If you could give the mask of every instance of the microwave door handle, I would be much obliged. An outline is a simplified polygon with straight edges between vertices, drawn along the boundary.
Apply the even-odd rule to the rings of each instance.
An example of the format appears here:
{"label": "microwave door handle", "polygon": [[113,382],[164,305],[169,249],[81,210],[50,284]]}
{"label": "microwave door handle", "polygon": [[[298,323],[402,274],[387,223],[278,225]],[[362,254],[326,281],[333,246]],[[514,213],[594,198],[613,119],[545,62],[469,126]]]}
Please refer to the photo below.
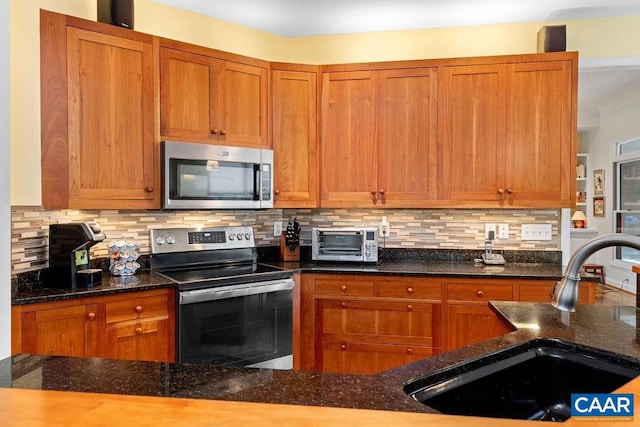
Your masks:
{"label": "microwave door handle", "polygon": [[262,196],[261,190],[262,186],[262,182],[261,165],[259,164],[255,164],[254,167],[254,177],[255,175],[254,184],[254,200],[260,200],[261,202]]}

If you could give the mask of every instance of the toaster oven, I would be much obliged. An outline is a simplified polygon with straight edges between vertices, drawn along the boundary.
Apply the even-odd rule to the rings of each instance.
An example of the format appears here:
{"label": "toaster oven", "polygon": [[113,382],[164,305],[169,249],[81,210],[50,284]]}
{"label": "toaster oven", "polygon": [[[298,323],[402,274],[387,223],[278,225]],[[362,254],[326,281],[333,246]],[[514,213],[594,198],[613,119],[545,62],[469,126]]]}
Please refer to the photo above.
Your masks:
{"label": "toaster oven", "polygon": [[373,228],[313,228],[312,233],[312,259],[318,261],[373,262],[378,262],[378,230]]}

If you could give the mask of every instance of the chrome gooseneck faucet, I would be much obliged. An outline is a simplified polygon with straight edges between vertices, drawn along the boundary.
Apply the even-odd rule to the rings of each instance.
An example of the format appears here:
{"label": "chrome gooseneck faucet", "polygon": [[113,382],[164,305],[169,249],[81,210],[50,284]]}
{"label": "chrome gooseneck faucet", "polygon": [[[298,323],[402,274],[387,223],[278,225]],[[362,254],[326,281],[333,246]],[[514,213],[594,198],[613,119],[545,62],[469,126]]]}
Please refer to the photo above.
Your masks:
{"label": "chrome gooseneck faucet", "polygon": [[572,255],[561,280],[556,284],[552,301],[552,305],[556,308],[563,311],[574,312],[578,299],[578,292],[580,277],[580,270],[587,258],[597,251],[606,247],[621,246],[629,247],[640,250],[640,238],[630,235],[617,233],[613,233],[596,237],[581,245]]}

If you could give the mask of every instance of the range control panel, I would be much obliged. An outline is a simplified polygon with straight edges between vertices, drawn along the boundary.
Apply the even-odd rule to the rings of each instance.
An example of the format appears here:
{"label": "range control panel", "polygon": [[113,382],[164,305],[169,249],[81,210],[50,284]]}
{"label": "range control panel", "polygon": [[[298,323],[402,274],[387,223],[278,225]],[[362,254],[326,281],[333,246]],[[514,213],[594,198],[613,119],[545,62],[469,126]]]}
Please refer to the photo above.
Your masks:
{"label": "range control panel", "polygon": [[252,227],[242,226],[236,227],[181,228],[152,229],[150,235],[151,240],[152,254],[181,252],[239,248],[251,248],[255,247],[254,235]]}

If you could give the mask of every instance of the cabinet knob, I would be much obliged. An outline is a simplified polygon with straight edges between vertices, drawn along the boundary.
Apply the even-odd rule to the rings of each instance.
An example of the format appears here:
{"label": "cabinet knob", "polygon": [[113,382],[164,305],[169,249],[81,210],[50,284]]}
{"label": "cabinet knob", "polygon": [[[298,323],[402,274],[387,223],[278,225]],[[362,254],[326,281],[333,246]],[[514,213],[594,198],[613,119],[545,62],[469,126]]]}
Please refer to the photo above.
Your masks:
{"label": "cabinet knob", "polygon": [[343,302],[340,304],[340,306],[342,309],[346,309],[347,308],[347,304]]}
{"label": "cabinet knob", "polygon": [[477,296],[479,297],[483,297],[484,296],[484,292],[482,290],[478,290],[477,292]]}
{"label": "cabinet knob", "polygon": [[341,287],[341,291],[344,292],[348,291],[347,290],[347,286],[346,285],[342,285]]}
{"label": "cabinet knob", "polygon": [[340,349],[344,351],[347,349],[347,345],[343,343],[340,345]]}
{"label": "cabinet knob", "polygon": [[93,312],[91,312],[87,314],[87,318],[90,320],[94,320],[96,318],[96,314]]}
{"label": "cabinet knob", "polygon": [[141,334],[142,332],[142,328],[140,327],[136,327],[135,329],[135,333],[137,334]]}
{"label": "cabinet knob", "polygon": [[413,311],[414,307],[411,305],[407,305],[407,311]]}
{"label": "cabinet knob", "polygon": [[408,287],[407,289],[407,293],[409,294],[413,294],[414,290],[412,287]]}
{"label": "cabinet knob", "polygon": [[385,190],[384,189],[380,189],[379,192],[382,196],[383,195],[385,194]]}
{"label": "cabinet knob", "polygon": [[145,190],[147,193],[152,193],[154,191],[152,186],[147,186],[146,185]]}
{"label": "cabinet knob", "polygon": [[515,192],[510,188],[506,188],[508,189],[506,190],[507,194],[511,195]]}
{"label": "cabinet knob", "polygon": [[211,134],[215,135],[219,134],[220,131],[216,128],[215,128],[211,130]]}
{"label": "cabinet knob", "polygon": [[280,194],[280,190],[279,189],[275,189],[274,192],[275,195],[279,195]]}
{"label": "cabinet knob", "polygon": [[501,188],[497,190],[497,193],[501,195],[503,195],[505,192],[505,190]]}
{"label": "cabinet knob", "polygon": [[407,354],[410,355],[414,354],[413,353],[413,350],[410,348],[407,349]]}
{"label": "cabinet knob", "polygon": [[140,305],[139,305],[135,307],[135,311],[138,313],[141,313],[143,311],[143,307]]}
{"label": "cabinet knob", "polygon": [[222,129],[224,130],[220,130],[220,135],[224,135],[223,136],[227,134],[226,130]]}

